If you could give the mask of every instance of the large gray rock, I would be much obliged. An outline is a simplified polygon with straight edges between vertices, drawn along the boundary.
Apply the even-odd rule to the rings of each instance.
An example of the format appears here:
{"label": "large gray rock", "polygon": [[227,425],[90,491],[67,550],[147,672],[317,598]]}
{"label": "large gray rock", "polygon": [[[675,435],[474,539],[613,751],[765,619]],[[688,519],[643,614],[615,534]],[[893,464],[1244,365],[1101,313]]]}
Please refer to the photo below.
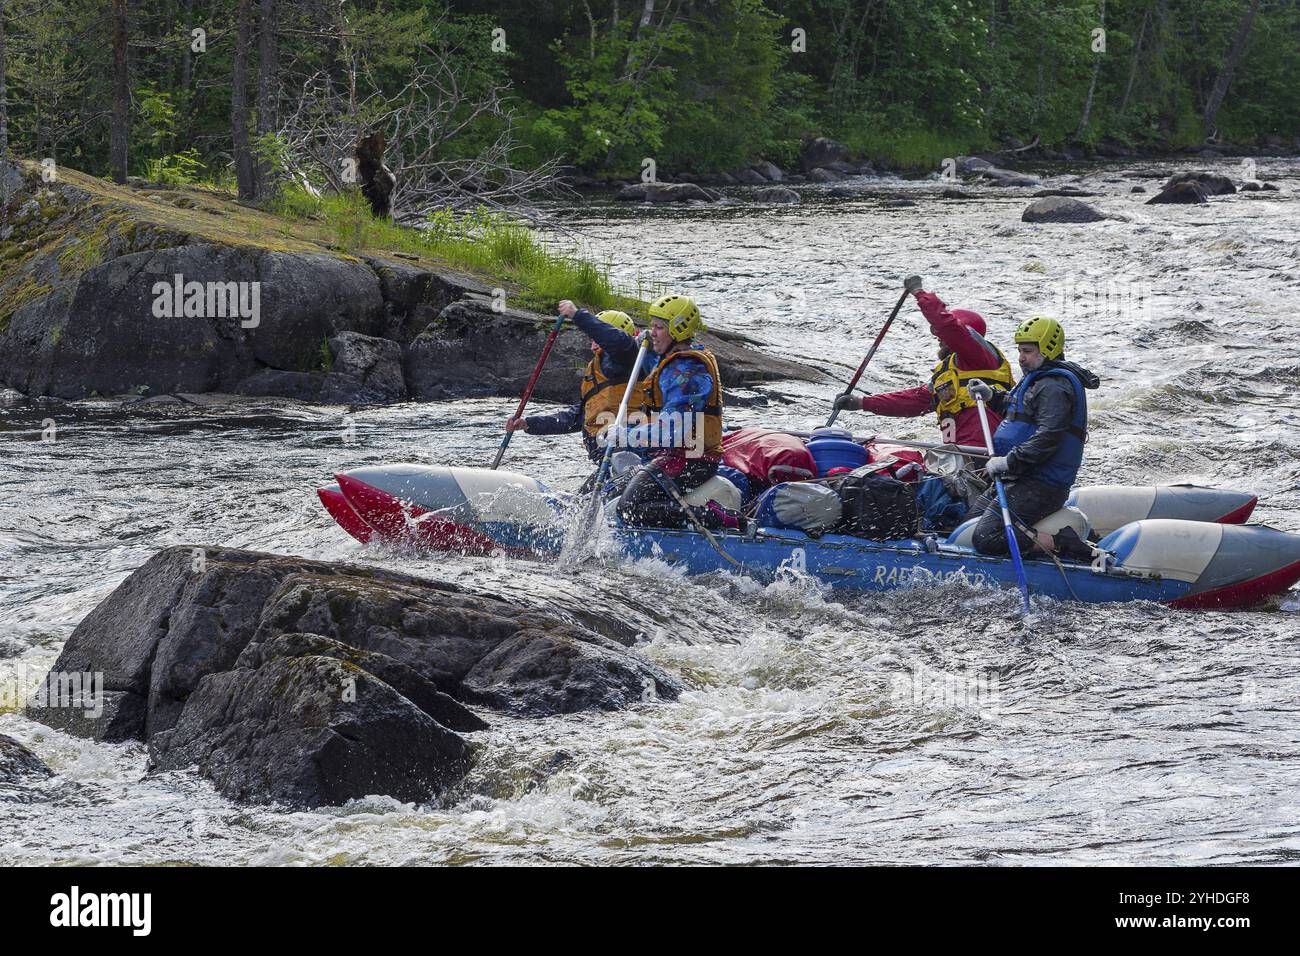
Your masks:
{"label": "large gray rock", "polygon": [[740,184],[755,185],[762,185],[770,181],[762,173],[752,168],[746,168],[735,171],[732,175]]}
{"label": "large gray rock", "polygon": [[322,385],[317,397],[320,402],[339,404],[380,404],[404,400],[407,394],[403,371],[403,357],[401,347],[394,341],[353,332],[343,332],[329,339],[328,345],[333,357],[333,364]]}
{"label": "large gray rock", "polygon": [[756,202],[797,204],[801,201],[798,193],[786,187],[770,186],[755,191],[753,197]]}
{"label": "large gray rock", "polygon": [[1192,183],[1197,184],[1207,196],[1232,194],[1237,191],[1234,183],[1227,177],[1219,174],[1201,171],[1179,173],[1171,178],[1162,186],[1162,191],[1171,190],[1183,184]]}
{"label": "large gray rock", "polygon": [[177,726],[150,741],[150,758],[155,771],[195,768],[230,799],[250,803],[281,803],[298,807],[335,805],[376,793],[404,801],[425,802],[459,779],[469,767],[471,749],[467,742],[422,711],[385,682],[364,671],[328,657],[275,658],[256,669],[239,669],[206,675],[190,697]]}
{"label": "large gray rock", "polygon": [[1145,202],[1147,204],[1203,204],[1208,202],[1206,191],[1198,182],[1188,181],[1162,187],[1162,191]]}
{"label": "large gray rock", "polygon": [[0,734],[0,785],[17,783],[29,780],[52,777],[52,772],[40,759],[21,743],[9,736]]}
{"label": "large gray rock", "polygon": [[781,182],[783,178],[782,170],[774,164],[768,161],[759,161],[752,168],[770,182]]}
{"label": "large gray rock", "polygon": [[594,630],[586,625],[592,609],[544,610],[399,573],[228,549],[175,547],[153,556],[86,617],[69,638],[46,683],[72,672],[99,673],[108,692],[104,713],[95,718],[68,707],[28,708],[28,716],[67,732],[107,740],[145,739],[160,770],[195,766],[234,799],[319,804],[384,792],[402,799],[425,799],[463,772],[468,748],[457,735],[487,726],[468,704],[534,717],[627,706],[645,700],[676,697],[681,687],[674,678],[628,651],[617,626]]}
{"label": "large gray rock", "polygon": [[809,173],[818,168],[824,168],[835,162],[848,160],[849,150],[845,144],[826,137],[817,137],[805,143],[801,149],[800,156],[801,164],[805,172]]}
{"label": "large gray rock", "polygon": [[838,182],[846,178],[845,174],[830,168],[819,167],[812,170],[809,175],[810,181],[820,183],[831,183]]}
{"label": "large gray rock", "polygon": [[1027,207],[1022,214],[1022,221],[1032,223],[1086,223],[1104,220],[1106,217],[1096,209],[1076,199],[1065,197],[1053,196],[1036,200]]}

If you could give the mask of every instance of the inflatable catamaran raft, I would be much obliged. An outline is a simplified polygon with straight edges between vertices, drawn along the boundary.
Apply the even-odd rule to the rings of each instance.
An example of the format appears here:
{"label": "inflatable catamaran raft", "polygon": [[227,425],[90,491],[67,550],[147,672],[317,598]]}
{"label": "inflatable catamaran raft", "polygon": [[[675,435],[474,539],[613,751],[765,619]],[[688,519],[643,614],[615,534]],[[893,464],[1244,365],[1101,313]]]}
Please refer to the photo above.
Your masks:
{"label": "inflatable catamaran raft", "polygon": [[[1300,536],[1246,522],[1257,501],[1247,493],[1184,485],[1136,487],[1107,485],[1077,488],[1066,508],[1038,524],[1047,532],[1082,521],[1113,559],[1088,563],[1026,561],[1025,568],[1032,594],[1096,603],[1151,600],[1182,608],[1232,608],[1253,606],[1290,589],[1300,578]],[[533,478],[513,472],[397,463],[336,474],[338,485],[318,490],[319,498],[341,527],[361,542],[404,542],[425,550],[549,559],[558,554],[564,542],[564,503]],[[754,526],[745,534],[714,532],[716,540],[746,574],[764,580],[784,568],[795,568],[837,588],[879,590],[941,581],[1016,588],[1011,559],[977,554],[970,544],[973,519],[945,537],[879,541],[835,533],[813,537],[795,530]],[[607,511],[616,544],[630,557],[655,557],[685,568],[691,574],[736,570],[698,531],[624,527]],[[708,484],[687,497],[693,505],[709,499]]]}

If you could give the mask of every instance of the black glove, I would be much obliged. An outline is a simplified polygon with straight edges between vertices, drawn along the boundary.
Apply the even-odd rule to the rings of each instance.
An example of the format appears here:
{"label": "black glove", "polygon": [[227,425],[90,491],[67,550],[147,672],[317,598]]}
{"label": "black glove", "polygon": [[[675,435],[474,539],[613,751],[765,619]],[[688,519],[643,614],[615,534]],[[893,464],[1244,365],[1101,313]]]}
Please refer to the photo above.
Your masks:
{"label": "black glove", "polygon": [[845,393],[837,396],[835,400],[834,407],[837,411],[852,410],[862,410],[862,400],[857,396],[851,393]]}

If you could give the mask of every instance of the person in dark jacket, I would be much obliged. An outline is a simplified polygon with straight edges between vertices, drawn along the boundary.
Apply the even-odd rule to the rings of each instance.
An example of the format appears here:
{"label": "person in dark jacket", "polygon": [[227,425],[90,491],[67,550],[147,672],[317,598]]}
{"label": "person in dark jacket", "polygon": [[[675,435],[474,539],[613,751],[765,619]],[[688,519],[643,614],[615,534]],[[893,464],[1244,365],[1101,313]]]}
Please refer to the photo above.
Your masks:
{"label": "person in dark jacket", "polygon": [[[598,439],[604,429],[614,422],[638,353],[637,330],[632,319],[625,312],[609,310],[595,315],[584,309],[578,309],[569,299],[559,303],[558,311],[591,338],[592,358],[583,373],[578,403],[559,412],[509,419],[505,427],[510,431],[522,430],[533,435],[567,434],[581,431],[587,454],[592,461],[599,461],[604,451],[603,444]],[[639,390],[635,390],[629,404],[629,417],[639,411]],[[642,369],[642,379],[650,369]]]}
{"label": "person in dark jacket", "polygon": [[[1038,316],[1022,323],[1015,333],[1023,379],[1008,394],[977,380],[967,384],[969,394],[988,403],[1003,419],[993,436],[994,454],[985,467],[989,476],[1003,481],[1011,514],[1029,527],[1064,506],[1081,465],[1088,421],[1086,390],[1095,389],[1101,384],[1096,374],[1064,358],[1065,333],[1059,321]],[[970,511],[981,516],[973,535],[973,547],[982,554],[1001,555],[1009,552],[999,505],[991,489]],[[1053,536],[1042,535],[1036,545],[1071,556],[1078,551],[1077,535],[1069,528]],[[1038,547],[1017,527],[1016,536],[1022,552],[1029,557]]]}

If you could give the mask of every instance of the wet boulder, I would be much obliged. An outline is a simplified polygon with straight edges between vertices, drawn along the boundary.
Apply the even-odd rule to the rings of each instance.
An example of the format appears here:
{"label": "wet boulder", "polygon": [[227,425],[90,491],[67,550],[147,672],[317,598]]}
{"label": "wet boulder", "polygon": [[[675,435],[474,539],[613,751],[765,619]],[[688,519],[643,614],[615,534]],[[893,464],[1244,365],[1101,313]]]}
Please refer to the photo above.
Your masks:
{"label": "wet boulder", "polygon": [[1171,186],[1167,185],[1158,194],[1147,200],[1146,204],[1203,204],[1208,202],[1207,194],[1203,187],[1197,182],[1182,182]]}
{"label": "wet boulder", "polygon": [[105,740],[145,740],[156,770],[195,768],[234,800],[314,806],[381,792],[403,800],[425,800],[457,780],[467,767],[471,744],[460,736],[488,726],[476,707],[530,717],[623,707],[680,694],[680,682],[630,651],[619,627],[592,628],[591,608],[544,609],[396,572],[230,549],[172,547],[156,554],[80,622],[45,682],[51,689],[70,672],[99,673],[104,691],[98,717],[67,707],[29,707],[27,716],[70,733]]}
{"label": "wet boulder", "polygon": [[1106,218],[1103,214],[1091,206],[1076,199],[1068,197],[1052,196],[1036,200],[1022,212],[1021,221],[1031,223],[1087,223],[1100,221]]}
{"label": "wet boulder", "polygon": [[801,165],[805,172],[810,173],[819,168],[826,168],[838,161],[848,161],[849,149],[845,144],[826,137],[818,137],[805,142],[801,149],[800,156]]}
{"label": "wet boulder", "polygon": [[846,178],[845,174],[836,170],[824,167],[819,167],[812,170],[809,175],[810,181],[818,183],[833,183],[838,182]]}
{"label": "wet boulder", "polygon": [[1227,177],[1219,174],[1202,171],[1193,171],[1178,174],[1170,178],[1161,189],[1167,191],[1173,189],[1183,184],[1192,183],[1197,184],[1207,196],[1232,194],[1237,191],[1233,182]]}
{"label": "wet boulder", "polygon": [[150,759],[154,771],[196,769],[231,800],[252,803],[282,803],[297,807],[336,805],[373,794],[384,794],[405,802],[425,802],[459,779],[469,767],[471,748],[465,740],[427,715],[388,684],[361,669],[334,658],[310,655],[272,659],[256,669],[235,669],[205,676],[190,696],[176,726],[150,740]]}
{"label": "wet boulder", "polygon": [[0,785],[13,784],[30,780],[52,777],[52,772],[46,764],[26,747],[15,739],[6,735],[0,734]]}
{"label": "wet boulder", "polygon": [[769,180],[762,173],[755,169],[751,168],[743,168],[732,173],[733,176],[739,183],[747,185],[765,185]]}
{"label": "wet boulder", "polygon": [[799,194],[793,190],[786,187],[776,186],[770,186],[755,191],[753,198],[756,202],[767,203],[777,203],[798,204],[801,200]]}
{"label": "wet boulder", "polygon": [[316,400],[334,404],[378,404],[402,401],[407,394],[403,371],[402,348],[395,341],[353,332],[345,332],[328,339],[328,348],[332,356],[332,366],[322,384]]}
{"label": "wet boulder", "polygon": [[773,163],[766,161],[761,161],[753,165],[753,170],[757,172],[770,182],[781,182],[783,178],[783,174],[781,169]]}

